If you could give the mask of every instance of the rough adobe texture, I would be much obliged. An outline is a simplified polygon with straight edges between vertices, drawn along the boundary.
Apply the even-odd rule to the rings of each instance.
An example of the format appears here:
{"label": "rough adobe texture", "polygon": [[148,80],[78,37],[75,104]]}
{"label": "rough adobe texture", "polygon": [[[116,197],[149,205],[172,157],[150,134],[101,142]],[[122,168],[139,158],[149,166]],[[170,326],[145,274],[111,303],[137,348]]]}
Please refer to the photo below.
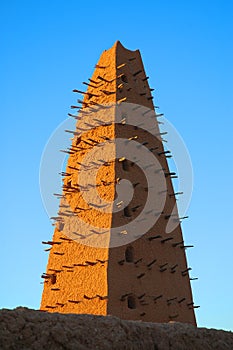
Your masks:
{"label": "rough adobe texture", "polygon": [[[131,51],[124,48],[118,41],[112,48],[103,52],[91,79],[83,100],[82,111],[85,115],[78,121],[72,144],[64,179],[63,194],[65,198],[61,200],[59,216],[62,217],[63,223],[59,222],[55,231],[49,254],[48,266],[44,278],[44,288],[41,305],[41,310],[53,312],[70,313],[86,313],[100,315],[114,315],[123,319],[140,320],[151,322],[167,322],[171,320],[196,324],[187,263],[180,224],[170,233],[166,233],[166,227],[176,203],[172,182],[169,169],[161,139],[145,131],[142,126],[137,128],[117,122],[114,113],[108,125],[101,123],[86,132],[88,124],[94,125],[93,115],[87,113],[87,106],[96,107],[96,104],[118,103],[123,100],[120,105],[135,103],[141,108],[135,113],[140,113],[140,122],[149,119],[148,114],[143,115],[143,108],[147,108],[146,112],[153,113],[153,127],[159,132],[150,89],[139,51]],[[102,166],[98,172],[96,183],[100,196],[111,203],[115,197],[116,178],[127,179],[133,184],[138,183],[134,190],[134,195],[128,207],[129,216],[122,210],[117,213],[103,213],[84,200],[82,192],[78,189],[81,164],[96,143],[101,144],[104,136],[112,140],[119,138],[129,139],[136,135],[138,144],[146,143],[147,149],[156,149],[154,155],[164,171],[163,177],[166,184],[166,191],[161,190],[154,174],[153,187],[159,187],[158,191],[165,192],[165,204],[159,219],[146,234],[129,244],[124,243],[124,235],[117,233],[122,241],[122,245],[112,248],[98,248],[82,244],[87,242],[86,237],[90,235],[85,228],[81,231],[83,239],[75,240],[78,236],[73,221],[78,217],[82,219],[82,224],[89,223],[107,230],[111,243],[114,238],[111,229],[137,219],[146,202],[149,190],[145,175],[135,162],[128,162],[129,169],[125,170],[121,163],[115,157],[109,166]],[[133,254],[131,261],[126,261],[126,247],[132,248]],[[105,122],[103,111],[95,113],[95,119]],[[101,241],[104,236],[97,233],[97,240]],[[93,185],[88,179],[88,172],[86,172],[87,184]],[[150,209],[155,211],[156,199]],[[69,212],[76,214],[70,218]],[[76,134],[84,130],[81,136]],[[115,155],[118,150],[116,145]],[[91,191],[87,186],[87,192]]]}
{"label": "rough adobe texture", "polygon": [[233,350],[233,333],[219,330],[201,328],[197,328],[189,324],[179,323],[160,324],[158,323],[149,323],[137,321],[127,321],[111,316],[102,316],[50,313],[32,310],[20,307],[14,310],[8,310],[4,309],[0,311],[0,350],[40,350],[44,349],[69,350],[106,350],[108,349],[131,350]]}

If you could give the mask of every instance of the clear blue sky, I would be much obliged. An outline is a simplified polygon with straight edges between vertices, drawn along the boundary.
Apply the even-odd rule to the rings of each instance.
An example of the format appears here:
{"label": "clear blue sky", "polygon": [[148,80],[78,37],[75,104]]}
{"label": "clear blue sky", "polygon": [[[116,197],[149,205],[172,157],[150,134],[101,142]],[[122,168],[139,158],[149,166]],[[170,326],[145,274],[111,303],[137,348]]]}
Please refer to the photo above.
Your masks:
{"label": "clear blue sky", "polygon": [[233,100],[233,21],[233,2],[224,0],[167,1],[161,0],[113,2],[109,1],[91,1],[83,2],[75,0],[5,1],[0,4],[1,51],[0,60],[1,92],[1,135],[0,139],[2,152],[1,171],[1,269],[0,307],[12,308],[21,305],[35,308],[39,307],[42,289],[39,276],[45,271],[47,258],[40,241],[51,238],[53,229],[41,201],[38,179],[40,160],[44,146],[53,130],[66,118],[69,107],[75,100],[71,89],[83,87],[81,83],[91,76],[94,66],[103,50],[110,48],[118,38],[128,49],[140,49],[151,87],[155,88],[155,101],[184,138],[192,159],[194,172],[194,188],[192,200],[188,213],[190,218],[182,225],[186,242],[194,244],[195,248],[189,251],[188,260],[193,269],[192,274],[200,279],[192,282],[195,303],[202,306],[196,313],[199,326],[220,328],[233,330],[233,265],[232,258],[233,234],[231,220],[233,216],[232,204],[233,196],[232,180],[233,176],[232,156]]}

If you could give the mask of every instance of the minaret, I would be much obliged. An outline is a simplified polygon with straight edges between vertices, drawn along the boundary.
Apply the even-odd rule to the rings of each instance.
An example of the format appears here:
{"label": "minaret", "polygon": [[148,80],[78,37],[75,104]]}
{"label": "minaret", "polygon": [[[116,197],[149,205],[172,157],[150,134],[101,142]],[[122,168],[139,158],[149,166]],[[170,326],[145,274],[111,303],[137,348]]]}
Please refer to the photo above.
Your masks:
{"label": "minaret", "polygon": [[46,273],[42,276],[45,282],[41,305],[41,310],[52,312],[106,315],[113,315],[125,319],[152,322],[164,322],[175,321],[196,324],[189,274],[185,253],[185,249],[172,181],[173,174],[169,169],[160,131],[150,89],[139,51],[132,51],[125,49],[118,40],[112,48],[103,52],[87,85],[87,91],[73,90],[84,95],[80,108],[74,105],[80,112],[73,116],[78,119],[71,146],[67,152],[69,156],[63,180],[63,190],[53,240],[46,242],[51,248]]}

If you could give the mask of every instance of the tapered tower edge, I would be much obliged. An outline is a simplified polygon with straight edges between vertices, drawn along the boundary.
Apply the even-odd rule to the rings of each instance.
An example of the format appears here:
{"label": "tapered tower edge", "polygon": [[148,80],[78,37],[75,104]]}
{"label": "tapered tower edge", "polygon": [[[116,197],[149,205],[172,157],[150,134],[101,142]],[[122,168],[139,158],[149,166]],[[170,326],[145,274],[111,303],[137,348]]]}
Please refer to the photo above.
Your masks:
{"label": "tapered tower edge", "polygon": [[[183,242],[182,232],[179,224],[168,238],[165,233],[166,220],[164,214],[149,231],[131,243],[112,248],[98,248],[86,245],[76,241],[66,235],[63,227],[58,225],[54,232],[46,273],[44,275],[44,288],[41,305],[42,310],[53,312],[74,313],[87,313],[105,315],[110,314],[126,319],[160,322],[178,321],[190,323],[196,325],[191,288],[185,253],[179,242]],[[116,197],[115,188],[116,179],[127,177],[134,183],[138,175],[140,183],[135,189],[135,194],[132,203],[128,206],[127,213],[123,210],[117,214],[108,214],[100,215],[96,209],[89,210],[88,204],[84,202],[80,194],[71,189],[77,186],[77,174],[79,170],[77,163],[81,164],[86,151],[85,146],[89,139],[99,143],[105,139],[129,138],[137,136],[137,140],[142,143],[146,140],[148,148],[156,146],[162,154],[164,150],[162,142],[156,140],[143,129],[120,123],[113,123],[109,125],[101,125],[83,134],[80,139],[75,136],[72,142],[72,152],[69,156],[66,172],[72,175],[64,177],[63,195],[68,196],[68,203],[73,211],[77,211],[76,207],[86,207],[86,211],[79,211],[79,216],[85,221],[92,222],[109,230],[111,239],[111,227],[115,227],[120,223],[137,218],[138,212],[133,207],[142,206],[147,196],[147,183],[141,171],[137,166],[116,161],[98,172],[97,182],[103,186],[99,188],[99,193],[105,200],[112,201]],[[112,48],[103,52],[96,67],[83,98],[82,110],[97,105],[126,103],[138,105],[154,111],[153,100],[139,50],[131,51],[126,48],[117,40]],[[167,196],[164,211],[168,215],[176,204],[174,196]],[[92,123],[93,115],[87,116],[78,122],[76,132],[87,123]],[[172,181],[169,176],[166,180],[169,194],[174,193]],[[160,158],[163,168],[169,170],[166,157]],[[78,152],[77,145],[84,150]]]}

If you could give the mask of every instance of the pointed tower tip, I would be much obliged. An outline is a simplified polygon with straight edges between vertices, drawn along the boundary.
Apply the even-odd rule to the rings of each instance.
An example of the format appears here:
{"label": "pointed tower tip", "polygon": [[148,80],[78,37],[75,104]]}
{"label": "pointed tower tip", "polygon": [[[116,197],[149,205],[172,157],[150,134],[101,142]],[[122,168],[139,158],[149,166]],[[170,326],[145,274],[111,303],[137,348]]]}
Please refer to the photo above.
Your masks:
{"label": "pointed tower tip", "polygon": [[137,51],[139,50],[130,50],[128,49],[124,46],[122,44],[118,39],[114,44],[112,48],[114,48],[116,50],[121,49],[126,50],[132,52]]}
{"label": "pointed tower tip", "polygon": [[114,43],[113,47],[117,48],[117,47],[121,46],[122,48],[123,46],[119,40],[118,40]]}

